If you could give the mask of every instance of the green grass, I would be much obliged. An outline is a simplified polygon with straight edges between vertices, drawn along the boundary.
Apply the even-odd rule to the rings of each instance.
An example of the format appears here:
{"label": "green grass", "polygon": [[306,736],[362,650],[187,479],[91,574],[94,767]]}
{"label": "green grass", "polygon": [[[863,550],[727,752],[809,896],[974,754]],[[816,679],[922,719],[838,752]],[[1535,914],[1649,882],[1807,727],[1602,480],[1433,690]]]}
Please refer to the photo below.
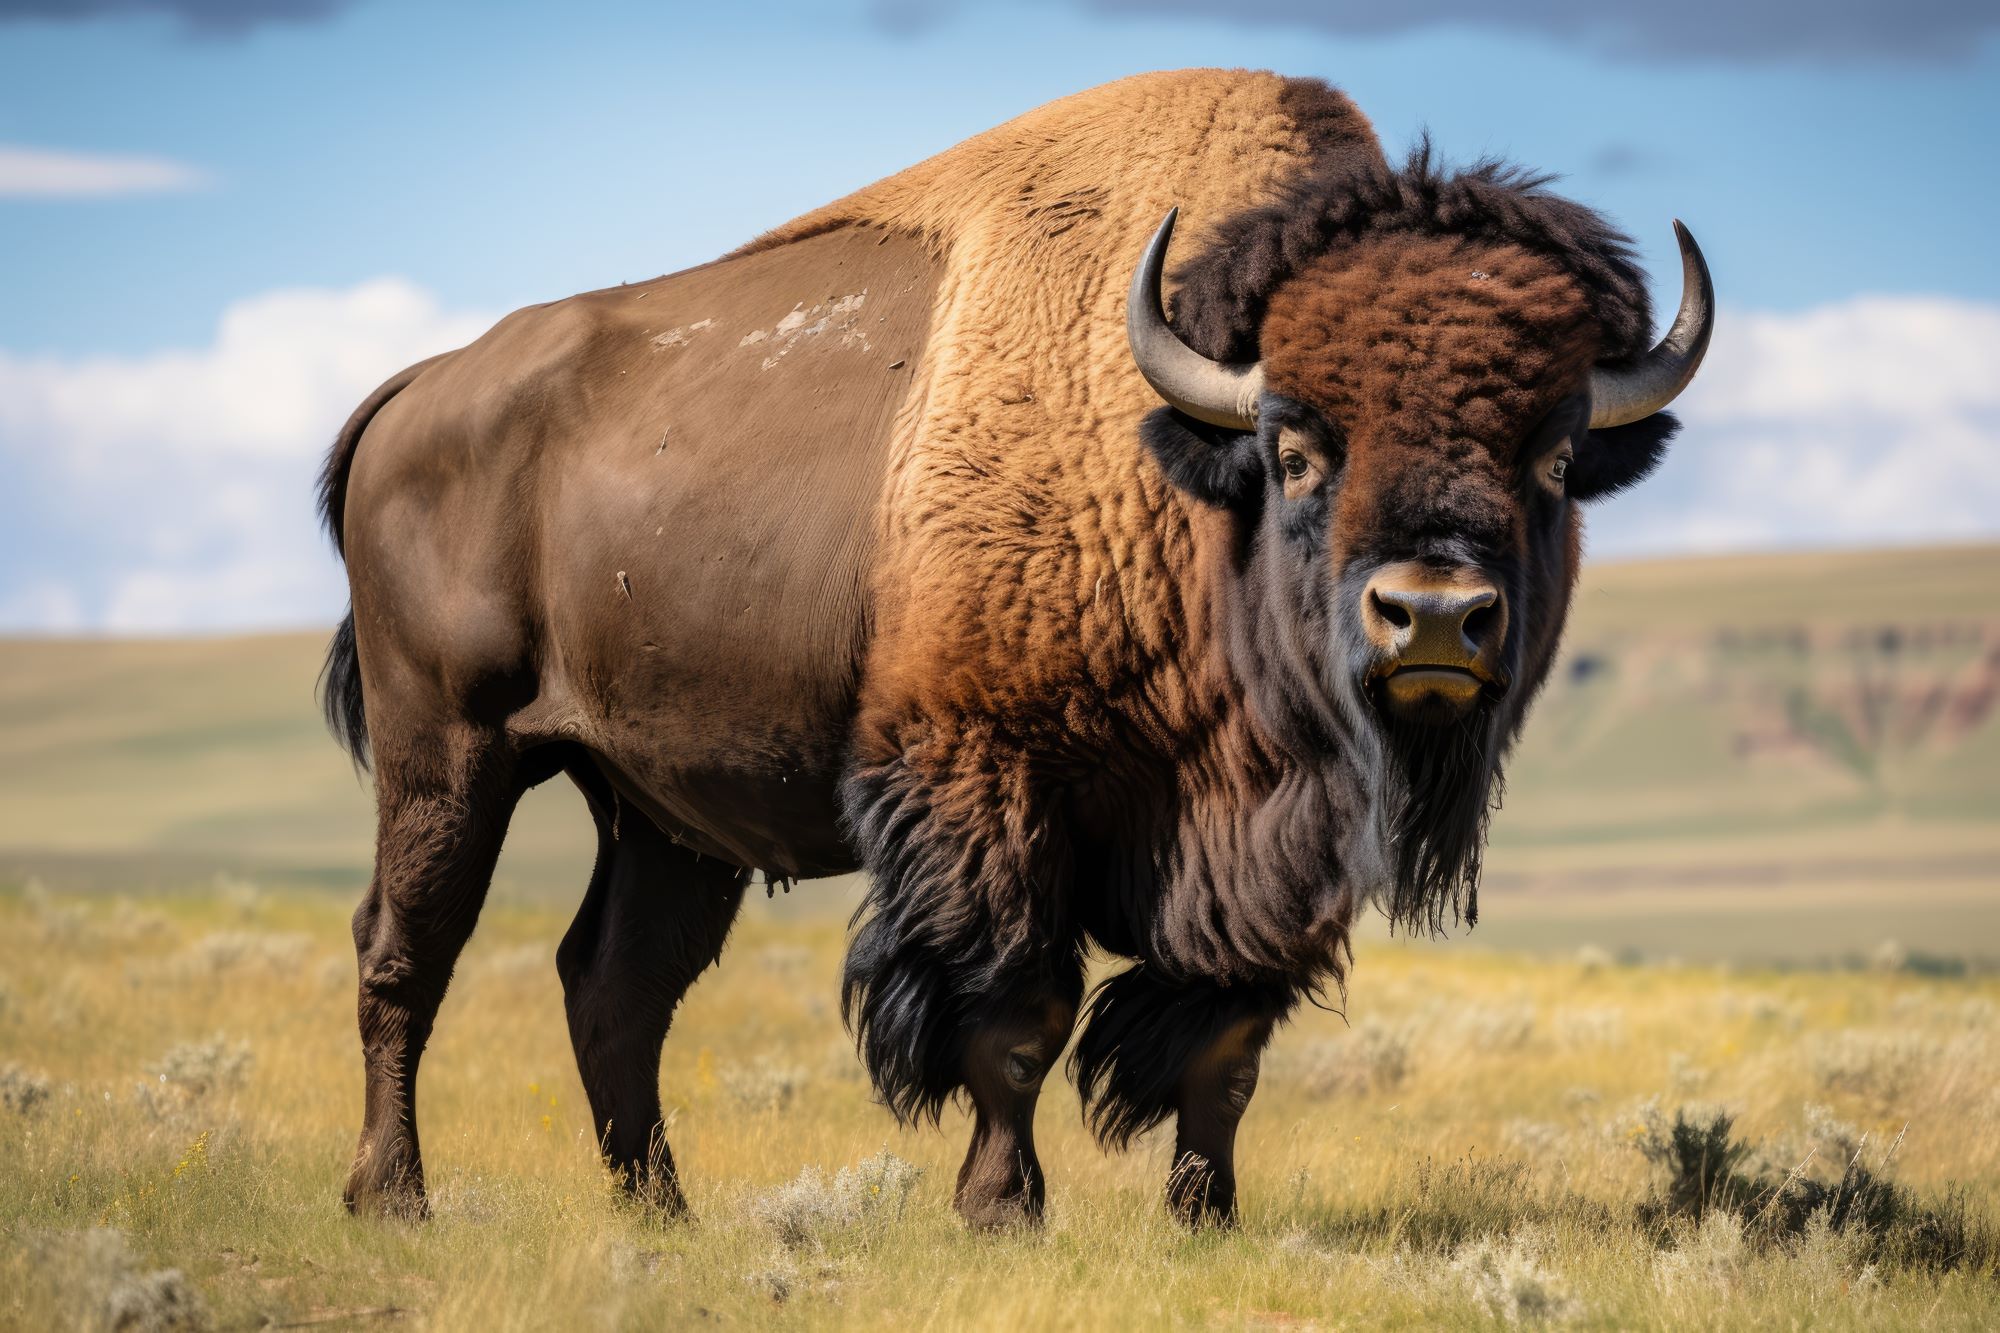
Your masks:
{"label": "green grass", "polygon": [[[696,1221],[670,1225],[620,1198],[597,1163],[550,960],[563,915],[532,904],[490,912],[467,953],[424,1067],[421,1114],[436,1217],[420,1226],[350,1219],[336,1201],[359,1116],[360,1074],[343,906],[320,894],[237,888],[150,898],[0,893],[0,1088],[44,1090],[32,1107],[0,1106],[0,1324],[27,1329],[102,1326],[109,1303],[193,1292],[221,1328],[316,1321],[423,1328],[679,1327],[709,1320],[796,1327],[1491,1327],[1514,1320],[1591,1327],[1989,1328],[2000,1299],[1989,1224],[2000,1204],[2000,978],[1927,979],[1900,972],[1762,972],[1467,954],[1427,944],[1365,944],[1353,980],[1348,1018],[1310,1010],[1278,1037],[1242,1133],[1244,1223],[1233,1233],[1184,1234],[1158,1203],[1168,1145],[1156,1134],[1122,1157],[1095,1149],[1066,1083],[1045,1097],[1038,1128],[1052,1205],[1044,1231],[967,1235],[947,1206],[967,1125],[954,1110],[940,1133],[898,1130],[873,1103],[832,1009],[842,932],[757,905],[679,1016],[662,1077]],[[1891,1253],[1864,1232],[1659,1220],[1674,1179],[1655,1164],[1676,1106],[1724,1105],[1759,1156],[1732,1169],[1785,1177],[1817,1147],[1809,1171],[1837,1182],[1851,1144],[1919,1208],[1964,1201],[1973,1239],[1953,1256]],[[923,1171],[906,1193],[891,1175],[836,1186],[834,1176],[885,1151]]]}

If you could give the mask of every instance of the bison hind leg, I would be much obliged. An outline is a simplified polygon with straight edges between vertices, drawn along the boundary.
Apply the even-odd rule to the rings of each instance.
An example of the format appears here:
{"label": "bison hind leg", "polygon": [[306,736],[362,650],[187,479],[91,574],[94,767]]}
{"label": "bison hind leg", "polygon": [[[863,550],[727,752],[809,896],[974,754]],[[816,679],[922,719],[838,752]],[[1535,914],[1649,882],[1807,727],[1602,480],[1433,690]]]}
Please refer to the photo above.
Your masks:
{"label": "bison hind leg", "polygon": [[378,820],[375,874],[352,922],[359,974],[357,1013],[366,1081],[362,1131],[342,1198],[356,1213],[417,1218],[428,1213],[416,1115],[417,1069],[456,963],[479,915],[512,812],[522,790],[516,756],[502,737],[463,723],[421,735],[409,727],[385,737],[376,757]]}

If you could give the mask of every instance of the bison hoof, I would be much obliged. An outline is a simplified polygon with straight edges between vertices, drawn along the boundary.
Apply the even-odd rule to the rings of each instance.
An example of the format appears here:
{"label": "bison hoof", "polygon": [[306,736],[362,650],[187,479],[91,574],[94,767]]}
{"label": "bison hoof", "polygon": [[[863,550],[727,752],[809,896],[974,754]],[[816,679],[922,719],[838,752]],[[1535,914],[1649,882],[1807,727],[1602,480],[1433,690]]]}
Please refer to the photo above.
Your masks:
{"label": "bison hoof", "polygon": [[691,1220],[691,1210],[675,1176],[671,1173],[656,1174],[643,1171],[620,1172],[623,1187],[628,1197],[640,1204],[651,1208],[667,1219],[680,1221]]}
{"label": "bison hoof", "polygon": [[978,1231],[998,1231],[1010,1229],[1039,1227],[1043,1219],[1041,1204],[1026,1193],[1008,1196],[988,1197],[958,1196],[953,1205],[969,1228]]}
{"label": "bison hoof", "polygon": [[421,1183],[400,1182],[386,1187],[350,1184],[343,1193],[343,1202],[348,1211],[355,1216],[410,1222],[427,1221],[430,1215],[428,1199]]}
{"label": "bison hoof", "polygon": [[1204,1155],[1188,1151],[1181,1156],[1167,1181],[1166,1202],[1169,1213],[1180,1224],[1191,1229],[1207,1227],[1232,1228],[1236,1222],[1235,1184],[1233,1176],[1218,1170]]}
{"label": "bison hoof", "polygon": [[430,1213],[422,1167],[409,1165],[412,1154],[363,1152],[359,1157],[343,1190],[343,1202],[349,1212],[357,1216],[407,1221],[424,1221]]}

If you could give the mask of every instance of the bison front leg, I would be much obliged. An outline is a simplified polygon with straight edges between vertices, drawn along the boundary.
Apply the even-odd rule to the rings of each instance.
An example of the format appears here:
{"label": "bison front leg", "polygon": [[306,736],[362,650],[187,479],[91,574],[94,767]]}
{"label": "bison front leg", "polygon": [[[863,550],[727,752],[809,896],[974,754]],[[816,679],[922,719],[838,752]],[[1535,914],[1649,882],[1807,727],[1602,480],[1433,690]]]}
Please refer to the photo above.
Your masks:
{"label": "bison front leg", "polygon": [[1011,741],[977,719],[937,719],[912,727],[915,738],[851,772],[842,791],[850,826],[870,875],[867,906],[847,957],[842,1004],[880,1098],[904,1123],[937,1120],[945,1103],[963,1091],[974,1110],[973,1140],[956,1185],[955,1207],[975,1227],[1039,1220],[1047,1194],[1031,1131],[1043,1079],[1067,1040],[1083,987],[1077,936],[1068,916],[1070,873],[1067,849],[1037,794],[1034,765]]}
{"label": "bison front leg", "polygon": [[1236,1213],[1235,1137],[1239,1123],[1256,1088],[1262,1052],[1276,1021],[1269,1016],[1248,1016],[1230,1023],[1193,1054],[1181,1074],[1176,1091],[1176,1138],[1173,1163],[1165,1188],[1169,1212],[1185,1225],[1233,1224]]}
{"label": "bison front leg", "polygon": [[859,930],[847,961],[843,1000],[880,1099],[905,1123],[937,1121],[946,1102],[963,1091],[974,1114],[973,1136],[957,1181],[953,1205],[969,1224],[983,1229],[1041,1220],[1047,1188],[1034,1145],[1033,1122],[1042,1084],[1068,1038],[1081,992],[1081,974],[1073,947],[1032,951],[1033,962],[1004,984],[968,985],[966,980],[990,974],[995,960],[953,966],[938,957],[934,943],[900,913],[878,911]]}
{"label": "bison front leg", "polygon": [[975,1115],[972,1138],[957,1180],[953,1206],[970,1225],[992,1229],[1019,1221],[1040,1222],[1047,1194],[1034,1143],[1033,1120],[1043,1082],[1067,1039],[1076,1012],[1074,1000],[1050,999],[1036,1011],[1024,1010],[976,1028],[967,1043],[963,1081]]}
{"label": "bison front leg", "polygon": [[1262,1049],[1293,1003],[1291,991],[1280,987],[1172,982],[1141,965],[1108,979],[1093,995],[1072,1063],[1094,1133],[1107,1148],[1119,1148],[1173,1116],[1176,1122],[1176,1143],[1165,1193],[1170,1213],[1187,1225],[1230,1224],[1236,1214],[1235,1134],[1256,1085]]}

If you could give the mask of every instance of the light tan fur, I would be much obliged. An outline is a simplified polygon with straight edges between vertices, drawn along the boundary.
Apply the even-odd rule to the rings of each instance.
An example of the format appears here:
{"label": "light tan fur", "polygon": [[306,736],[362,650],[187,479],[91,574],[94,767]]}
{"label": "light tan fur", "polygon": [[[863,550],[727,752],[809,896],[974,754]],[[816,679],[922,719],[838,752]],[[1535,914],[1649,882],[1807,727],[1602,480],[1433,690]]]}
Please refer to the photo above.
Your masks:
{"label": "light tan fur", "polygon": [[[1263,200],[1330,146],[1309,141],[1283,99],[1290,81],[1263,71],[1195,70],[1141,75],[1057,100],[771,232],[746,249],[764,249],[847,224],[872,224],[918,233],[944,264],[921,382],[899,420],[887,488],[857,758],[875,762],[970,720],[1056,721],[1081,690],[1114,688],[1133,703],[1140,726],[1186,739],[1204,707],[1180,646],[1210,641],[1201,526],[1222,527],[1167,484],[1138,441],[1138,421],[1159,403],[1124,348],[1126,284],[1146,241],[1170,206],[1182,209],[1175,256],[1197,253],[1219,220]],[[1341,99],[1352,143],[1374,146],[1367,120]]]}

